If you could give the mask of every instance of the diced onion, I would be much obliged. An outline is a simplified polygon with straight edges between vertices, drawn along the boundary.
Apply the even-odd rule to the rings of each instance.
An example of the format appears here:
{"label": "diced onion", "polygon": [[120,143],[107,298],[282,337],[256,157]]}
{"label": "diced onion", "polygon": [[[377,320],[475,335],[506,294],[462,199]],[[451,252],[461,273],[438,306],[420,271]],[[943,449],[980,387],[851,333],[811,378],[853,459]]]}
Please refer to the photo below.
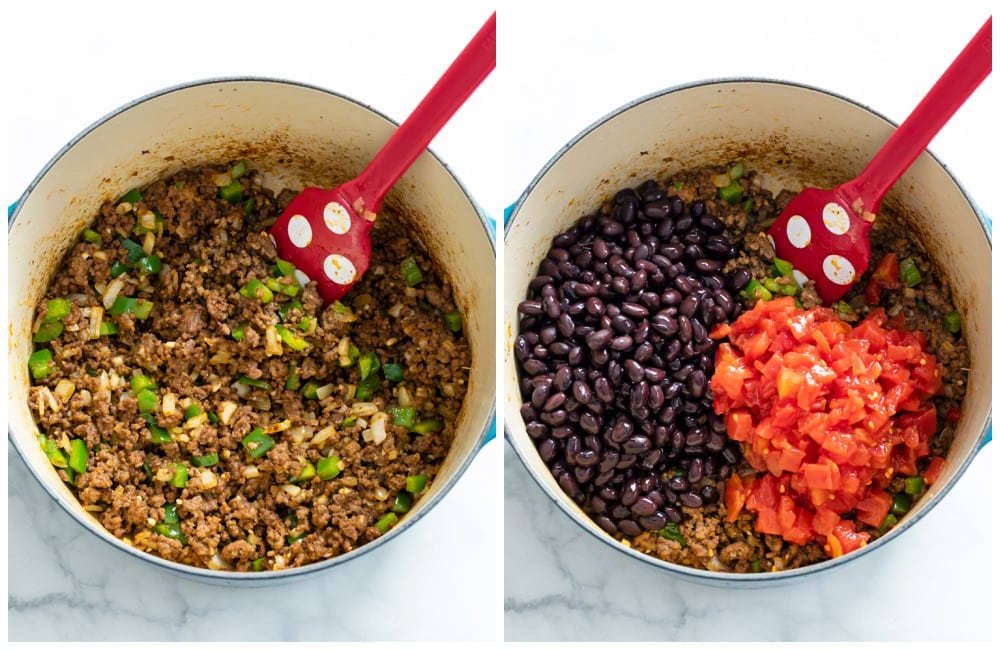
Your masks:
{"label": "diced onion", "polygon": [[404,306],[402,303],[397,302],[393,306],[388,309],[388,314],[394,318],[399,318],[400,315]]}
{"label": "diced onion", "polygon": [[368,416],[375,415],[378,411],[378,405],[372,402],[355,402],[350,409],[350,414],[357,416]]}
{"label": "diced onion", "polygon": [[371,420],[370,426],[375,444],[380,444],[387,438],[386,423],[388,419],[388,414],[379,412],[374,415]]}
{"label": "diced onion", "polygon": [[244,468],[243,472],[243,476],[248,479],[258,477],[259,475],[259,469],[254,465],[249,465]]}
{"label": "diced onion", "polygon": [[293,444],[300,445],[313,436],[314,428],[304,425],[288,428],[288,436]]}
{"label": "diced onion", "polygon": [[137,215],[139,225],[148,230],[156,229],[156,218],[155,213],[149,210],[142,210]]}
{"label": "diced onion", "polygon": [[104,309],[96,306],[91,308],[90,312],[89,329],[89,335],[91,340],[95,340],[100,338],[100,327],[103,319]]}
{"label": "diced onion", "polygon": [[74,393],[76,388],[73,382],[65,379],[61,379],[57,383],[53,391],[55,395],[63,402],[68,402]]}
{"label": "diced onion", "polygon": [[218,484],[218,479],[214,472],[208,469],[203,469],[200,473],[200,479],[204,488],[215,488]]}
{"label": "diced onion", "polygon": [[230,185],[233,181],[232,177],[228,171],[223,173],[215,174],[212,178],[214,184],[218,187],[222,187]]}
{"label": "diced onion", "polygon": [[195,415],[189,419],[184,423],[184,427],[190,429],[194,429],[199,427],[205,424],[208,420],[208,413],[204,411]]}
{"label": "diced onion", "polygon": [[270,398],[265,395],[263,396],[255,395],[248,400],[248,404],[258,410],[265,411],[270,411],[272,404]]}
{"label": "diced onion", "polygon": [[265,353],[269,356],[274,356],[281,355],[283,350],[282,343],[276,328],[274,325],[268,325],[265,331]]}
{"label": "diced onion", "polygon": [[154,249],[155,243],[155,236],[152,231],[147,231],[144,236],[143,241],[142,247],[144,252],[147,256],[152,254]]}
{"label": "diced onion", "polygon": [[239,382],[235,382],[232,386],[236,392],[240,397],[245,399],[250,395],[252,391],[252,387],[246,384],[243,384]]}
{"label": "diced onion", "polygon": [[263,431],[265,434],[269,434],[287,430],[291,428],[291,420],[286,419],[279,422],[270,424],[264,428],[263,426]]}
{"label": "diced onion", "polygon": [[400,406],[405,408],[413,406],[413,401],[411,396],[408,390],[404,386],[400,385],[397,391],[397,399]]}
{"label": "diced onion", "polygon": [[169,392],[163,396],[161,409],[164,416],[168,416],[173,415],[176,411],[177,399],[175,393]]}
{"label": "diced onion", "polygon": [[218,414],[221,422],[226,425],[229,425],[237,409],[237,405],[233,402],[229,401],[224,401],[221,405]]}
{"label": "diced onion", "polygon": [[388,497],[388,492],[383,486],[378,486],[374,491],[374,495],[377,501],[385,501]]}
{"label": "diced onion", "polygon": [[321,447],[336,431],[335,427],[332,424],[320,430],[311,440],[310,444],[317,447]]}
{"label": "diced onion", "polygon": [[716,174],[711,177],[711,181],[714,186],[718,188],[729,186],[732,180],[729,174]]}
{"label": "diced onion", "polygon": [[280,487],[284,491],[291,497],[296,497],[303,491],[299,486],[291,484],[285,484]]}
{"label": "diced onion", "polygon": [[232,567],[229,563],[224,560],[217,551],[207,563],[208,568],[215,570],[220,570],[231,569]]}
{"label": "diced onion", "polygon": [[317,400],[322,400],[331,395],[334,391],[336,387],[333,383],[328,383],[316,389]]}

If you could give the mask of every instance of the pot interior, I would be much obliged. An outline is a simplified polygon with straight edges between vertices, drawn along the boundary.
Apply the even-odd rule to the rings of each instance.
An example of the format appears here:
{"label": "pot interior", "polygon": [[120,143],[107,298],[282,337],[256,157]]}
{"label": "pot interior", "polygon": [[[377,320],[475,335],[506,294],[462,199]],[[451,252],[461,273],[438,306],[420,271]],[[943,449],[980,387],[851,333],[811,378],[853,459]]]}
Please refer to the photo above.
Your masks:
{"label": "pot interior", "polygon": [[[274,80],[218,80],[179,87],[139,100],[96,123],[58,154],[22,197],[9,230],[8,295],[11,381],[8,396],[9,428],[12,439],[37,477],[83,524],[110,539],[97,522],[75,506],[75,498],[53,471],[35,439],[38,432],[27,406],[27,368],[34,308],[66,250],[96,214],[102,202],[185,168],[243,158],[265,174],[265,185],[271,188],[333,187],[359,173],[393,132],[395,124],[362,104],[321,89]],[[436,158],[425,151],[387,196],[384,204],[405,216],[421,243],[451,280],[473,356],[469,390],[457,422],[457,437],[434,484],[403,521],[419,518],[447,491],[470,462],[492,420],[495,390],[495,285],[492,270],[495,257],[491,235],[478,208],[449,170]]]}
{"label": "pot interior", "polygon": [[[777,193],[779,189],[800,190],[804,185],[830,187],[856,176],[890,134],[893,124],[862,106],[823,91],[779,82],[744,80],[707,83],[667,91],[643,99],[599,121],[565,147],[536,178],[515,206],[505,239],[504,329],[504,407],[508,437],[533,476],[560,506],[587,529],[624,551],[563,493],[536,452],[519,413],[520,401],[513,347],[519,320],[516,310],[554,237],[586,214],[593,213],[620,188],[637,186],[648,178],[662,179],[680,171],[741,161],[764,175],[764,187]],[[882,205],[906,220],[939,270],[947,269],[971,353],[968,392],[943,476],[898,527],[862,552],[896,536],[937,501],[964,470],[981,443],[991,413],[991,280],[990,275],[991,245],[980,216],[959,185],[936,159],[924,152],[888,195]],[[670,565],[629,550],[638,557],[684,572],[721,577],[716,574]]]}

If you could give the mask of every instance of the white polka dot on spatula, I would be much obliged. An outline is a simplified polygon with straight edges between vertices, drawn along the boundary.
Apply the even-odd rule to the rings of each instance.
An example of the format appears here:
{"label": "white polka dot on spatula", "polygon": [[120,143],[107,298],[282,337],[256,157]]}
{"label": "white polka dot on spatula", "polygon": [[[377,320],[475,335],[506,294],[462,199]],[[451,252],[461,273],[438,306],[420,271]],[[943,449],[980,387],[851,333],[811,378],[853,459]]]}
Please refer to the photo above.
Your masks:
{"label": "white polka dot on spatula", "polygon": [[330,202],[325,206],[324,213],[324,221],[328,229],[336,234],[345,234],[350,230],[351,224],[351,219],[350,215],[342,205],[336,202]]}
{"label": "white polka dot on spatula", "polygon": [[824,273],[829,280],[834,283],[842,286],[851,284],[854,280],[856,275],[855,269],[851,262],[839,255],[828,255],[823,262],[823,267]]}
{"label": "white polka dot on spatula", "polygon": [[298,248],[304,248],[310,244],[312,240],[312,229],[308,220],[303,215],[295,215],[289,219],[287,230],[290,241]]}
{"label": "white polka dot on spatula", "polygon": [[834,202],[830,202],[824,206],[823,213],[823,222],[828,231],[836,235],[842,235],[848,232],[850,225],[850,219],[848,214],[842,206]]}
{"label": "white polka dot on spatula", "polygon": [[807,221],[801,215],[794,215],[788,221],[786,227],[786,233],[791,244],[797,248],[804,248],[811,242],[811,230]]}
{"label": "white polka dot on spatula", "polygon": [[353,282],[356,276],[356,270],[352,262],[345,257],[337,254],[330,254],[324,261],[324,271],[327,277],[332,281],[341,285],[347,285]]}

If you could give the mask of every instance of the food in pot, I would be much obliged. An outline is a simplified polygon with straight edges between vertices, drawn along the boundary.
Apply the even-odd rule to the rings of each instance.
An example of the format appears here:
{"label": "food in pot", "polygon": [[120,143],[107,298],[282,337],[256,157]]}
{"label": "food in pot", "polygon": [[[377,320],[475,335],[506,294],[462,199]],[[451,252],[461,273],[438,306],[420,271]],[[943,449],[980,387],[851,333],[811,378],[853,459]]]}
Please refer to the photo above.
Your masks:
{"label": "food in pot", "polygon": [[313,283],[301,287],[292,264],[278,258],[266,230],[295,194],[286,189],[276,197],[242,161],[228,167],[187,170],[104,204],[97,219],[71,248],[39,304],[29,367],[33,380],[28,399],[40,428],[39,441],[61,478],[69,484],[85,510],[125,543],[170,560],[207,568],[255,571],[300,566],[348,552],[387,533],[426,491],[447,455],[467,386],[470,352],[449,284],[397,214],[385,209],[374,227],[371,269],[345,298],[324,308]]}
{"label": "food in pot", "polygon": [[961,333],[961,321],[943,277],[932,269],[922,248],[890,212],[882,212],[872,233],[873,269],[833,308],[822,307],[811,282],[801,287],[790,265],[775,257],[765,232],[792,195],[762,190],[759,175],[740,164],[688,172],[620,191],[598,211],[557,236],[519,308],[522,317],[514,351],[520,367],[525,428],[559,485],[606,532],[639,550],[670,562],[713,570],[748,572],[794,568],[850,552],[887,531],[920,497],[941,470],[964,394],[969,355]]}

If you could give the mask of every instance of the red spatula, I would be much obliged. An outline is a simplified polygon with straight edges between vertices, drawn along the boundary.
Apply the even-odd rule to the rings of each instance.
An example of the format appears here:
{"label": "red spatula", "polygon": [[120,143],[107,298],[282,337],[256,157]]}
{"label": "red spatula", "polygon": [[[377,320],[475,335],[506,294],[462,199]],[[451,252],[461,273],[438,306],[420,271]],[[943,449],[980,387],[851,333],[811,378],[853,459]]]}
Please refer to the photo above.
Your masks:
{"label": "red spatula", "polygon": [[870,253],[868,233],[879,210],[882,198],[956,111],[991,72],[992,41],[990,17],[905,121],[894,132],[857,178],[829,190],[807,188],[792,200],[769,230],[778,257],[792,263],[800,284],[812,278],[821,299],[828,304],[839,299],[868,268]]}
{"label": "red spatula", "polygon": [[316,281],[320,295],[326,303],[341,298],[367,270],[371,255],[369,234],[384,197],[392,186],[406,171],[455,112],[496,66],[496,16],[495,12],[465,48],[412,113],[399,127],[358,177],[333,189],[308,187],[292,201],[270,230],[280,257],[294,263],[300,282]]}

